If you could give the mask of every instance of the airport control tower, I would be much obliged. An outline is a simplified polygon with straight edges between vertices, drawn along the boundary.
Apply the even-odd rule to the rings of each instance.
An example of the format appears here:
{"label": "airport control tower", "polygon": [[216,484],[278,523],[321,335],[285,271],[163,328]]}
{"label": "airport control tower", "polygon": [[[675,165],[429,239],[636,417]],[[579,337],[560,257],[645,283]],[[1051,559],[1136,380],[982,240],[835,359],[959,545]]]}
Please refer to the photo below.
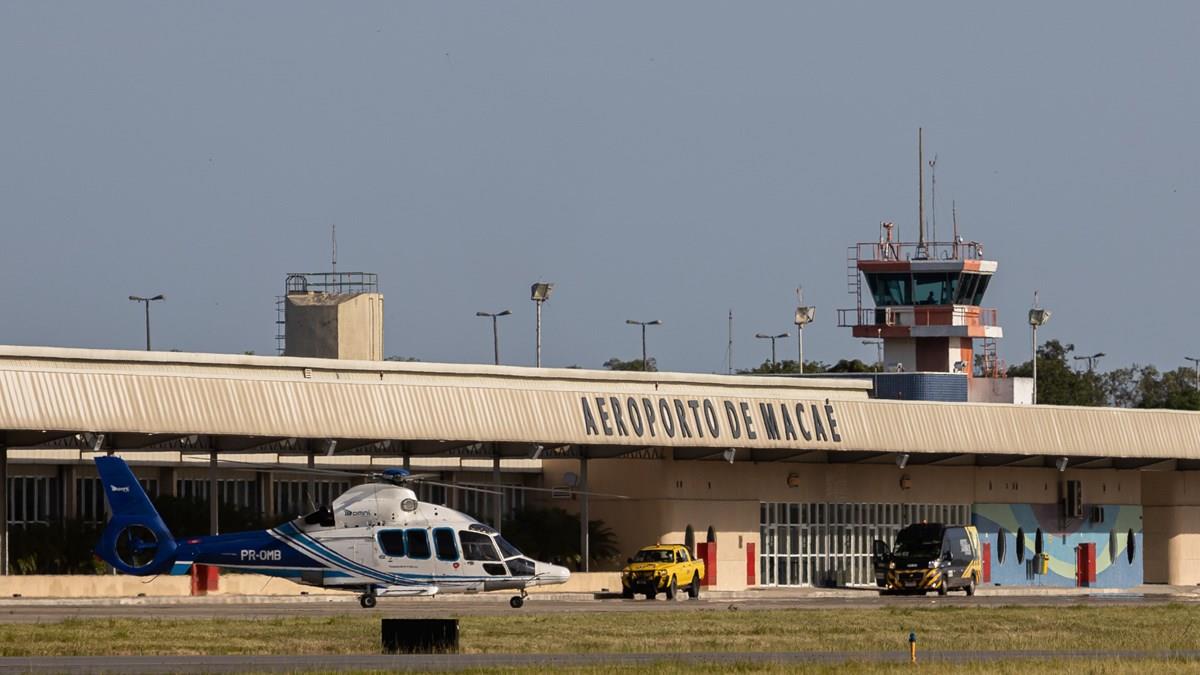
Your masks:
{"label": "airport control tower", "polygon": [[[898,241],[893,223],[881,223],[878,241],[850,246],[848,256],[849,291],[857,300],[856,308],[839,310],[839,326],[850,327],[855,337],[883,341],[883,370],[934,373],[963,373],[971,378],[975,373],[976,340],[980,341],[982,374],[993,375],[1000,369],[994,341],[1002,336],[996,310],[980,307],[986,291],[997,268],[997,262],[983,259],[983,245],[974,241],[964,241],[955,233],[953,242],[927,242],[923,232],[916,243]],[[863,282],[875,307],[863,307]]]}

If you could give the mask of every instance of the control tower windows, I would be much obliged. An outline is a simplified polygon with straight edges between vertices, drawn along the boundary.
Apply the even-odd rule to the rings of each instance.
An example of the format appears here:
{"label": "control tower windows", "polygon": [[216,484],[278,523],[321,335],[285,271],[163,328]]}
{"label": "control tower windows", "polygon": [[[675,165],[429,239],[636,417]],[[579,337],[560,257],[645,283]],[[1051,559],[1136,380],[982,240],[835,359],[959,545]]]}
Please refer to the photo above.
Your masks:
{"label": "control tower windows", "polygon": [[882,307],[887,306],[912,305],[912,293],[911,276],[906,273],[880,273],[878,274],[865,274],[866,280],[875,302],[876,306]]}
{"label": "control tower windows", "polygon": [[991,275],[971,274],[964,273],[962,276],[955,298],[955,304],[966,305],[973,305],[977,306],[981,304],[985,292],[992,277]]}
{"label": "control tower windows", "polygon": [[955,296],[955,291],[959,278],[958,273],[924,273],[913,275],[915,289],[914,296],[915,304],[922,305],[945,305],[952,304]]}

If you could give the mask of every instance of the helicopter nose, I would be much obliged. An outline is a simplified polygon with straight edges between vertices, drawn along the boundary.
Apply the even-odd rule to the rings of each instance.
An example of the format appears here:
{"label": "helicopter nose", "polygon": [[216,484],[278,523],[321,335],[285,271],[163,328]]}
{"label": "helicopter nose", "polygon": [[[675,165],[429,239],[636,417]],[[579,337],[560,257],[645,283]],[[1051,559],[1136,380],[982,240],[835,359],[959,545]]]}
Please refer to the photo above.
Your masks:
{"label": "helicopter nose", "polygon": [[564,567],[547,563],[537,562],[535,572],[538,585],[553,585],[565,583],[570,577],[570,571]]}

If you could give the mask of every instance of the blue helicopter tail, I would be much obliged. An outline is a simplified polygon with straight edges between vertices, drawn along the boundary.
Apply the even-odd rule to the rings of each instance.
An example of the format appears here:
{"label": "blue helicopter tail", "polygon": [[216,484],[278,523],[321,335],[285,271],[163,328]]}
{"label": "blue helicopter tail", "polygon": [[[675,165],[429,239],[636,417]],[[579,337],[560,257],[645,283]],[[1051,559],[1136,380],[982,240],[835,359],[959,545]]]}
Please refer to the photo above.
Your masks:
{"label": "blue helicopter tail", "polygon": [[142,576],[170,572],[178,545],[140,484],[124,460],[114,456],[102,456],[95,459],[105,497],[110,507],[111,517],[96,547],[96,553],[109,564],[123,573]]}

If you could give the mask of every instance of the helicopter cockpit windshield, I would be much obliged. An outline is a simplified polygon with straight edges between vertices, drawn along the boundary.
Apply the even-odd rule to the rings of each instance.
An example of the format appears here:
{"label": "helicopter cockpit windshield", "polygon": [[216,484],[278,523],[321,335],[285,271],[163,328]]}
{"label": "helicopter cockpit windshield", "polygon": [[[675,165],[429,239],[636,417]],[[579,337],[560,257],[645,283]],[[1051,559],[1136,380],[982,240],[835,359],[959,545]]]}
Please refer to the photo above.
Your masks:
{"label": "helicopter cockpit windshield", "polygon": [[464,559],[484,562],[484,568],[489,574],[503,576],[506,571],[513,576],[532,576],[535,572],[535,563],[493,529],[478,523],[472,523],[467,530],[460,530],[459,535]]}

